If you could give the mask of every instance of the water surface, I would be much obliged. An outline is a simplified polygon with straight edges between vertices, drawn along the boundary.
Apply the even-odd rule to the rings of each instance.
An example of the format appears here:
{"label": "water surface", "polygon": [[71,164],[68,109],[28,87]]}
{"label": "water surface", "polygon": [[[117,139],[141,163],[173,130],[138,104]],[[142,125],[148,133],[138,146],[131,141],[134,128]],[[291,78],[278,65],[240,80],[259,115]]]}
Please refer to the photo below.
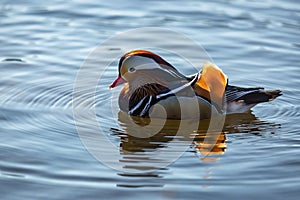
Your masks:
{"label": "water surface", "polygon": [[[1,199],[129,199],[137,198],[150,199],[190,199],[198,198],[209,199],[232,198],[254,199],[295,199],[299,196],[300,180],[299,160],[300,152],[299,122],[300,118],[299,93],[300,55],[299,51],[300,9],[298,1],[245,1],[241,0],[204,2],[196,1],[146,1],[142,3],[138,1],[84,1],[76,0],[69,2],[58,0],[48,1],[1,1],[0,10],[0,72],[0,189]],[[92,156],[82,144],[76,128],[73,116],[72,98],[74,82],[80,66],[97,45],[109,38],[128,29],[152,26],[166,28],[185,34],[203,46],[216,64],[228,75],[231,84],[243,86],[262,86],[268,89],[281,89],[284,95],[272,102],[259,105],[252,109],[251,113],[229,116],[211,153],[205,158],[206,150],[203,141],[206,136],[205,129],[196,131],[196,139],[178,159],[170,165],[147,172],[154,166],[145,165],[145,159],[155,160],[155,156],[152,152],[157,149],[169,149],[168,142],[174,135],[175,124],[170,123],[160,135],[146,140],[132,137],[126,133],[126,119],[115,110],[105,110],[105,106],[111,104],[110,99],[118,94],[118,90],[110,91],[107,87],[117,74],[117,68],[109,68],[99,83],[95,105],[89,102],[94,95],[88,91],[80,91],[85,95],[79,108],[83,113],[89,111],[94,105],[97,109],[97,119],[104,133],[119,150],[124,166],[137,169],[140,173],[128,173],[108,168]],[[172,54],[164,53],[164,57],[185,74],[193,73],[195,69],[187,67],[181,59]],[[201,62],[199,53],[173,38],[165,39],[189,53],[191,57]],[[85,129],[92,134],[98,134],[87,117]],[[124,44],[120,44],[106,50],[122,53]],[[178,151],[189,140],[184,138],[177,139]],[[118,64],[116,59],[111,65]]]}

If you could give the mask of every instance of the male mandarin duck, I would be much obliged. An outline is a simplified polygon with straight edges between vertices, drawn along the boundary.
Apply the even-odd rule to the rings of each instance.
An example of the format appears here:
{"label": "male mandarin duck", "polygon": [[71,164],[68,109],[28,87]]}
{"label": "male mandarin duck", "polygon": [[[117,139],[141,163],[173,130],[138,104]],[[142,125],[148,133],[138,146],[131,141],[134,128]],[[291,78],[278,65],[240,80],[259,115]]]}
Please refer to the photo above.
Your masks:
{"label": "male mandarin duck", "polygon": [[[119,101],[120,110],[134,116],[145,117],[162,117],[161,109],[155,109],[157,105],[162,106],[168,119],[179,119],[197,117],[201,119],[210,118],[212,113],[226,114],[247,112],[251,108],[259,103],[270,101],[281,95],[281,90],[265,90],[261,87],[249,88],[245,88],[228,85],[228,79],[221,69],[209,62],[205,62],[202,71],[190,76],[185,76],[169,63],[159,56],[149,51],[143,50],[133,50],[123,55],[119,61],[119,75],[109,87],[113,88],[124,83],[125,85],[120,92]],[[194,102],[198,103],[199,108]]]}

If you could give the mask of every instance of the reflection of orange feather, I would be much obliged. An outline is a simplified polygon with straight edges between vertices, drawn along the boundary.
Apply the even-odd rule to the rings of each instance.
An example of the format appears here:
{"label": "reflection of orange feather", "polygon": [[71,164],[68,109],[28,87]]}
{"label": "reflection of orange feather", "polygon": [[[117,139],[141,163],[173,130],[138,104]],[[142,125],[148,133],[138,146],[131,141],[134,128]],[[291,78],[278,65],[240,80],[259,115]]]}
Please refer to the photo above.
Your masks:
{"label": "reflection of orange feather", "polygon": [[215,104],[222,110],[223,108],[223,103],[225,90],[227,83],[227,76],[223,73],[221,69],[220,69],[215,65],[209,62],[205,62],[201,75],[200,79],[197,82],[194,87],[195,91],[198,95],[202,96],[210,100]]}
{"label": "reflection of orange feather", "polygon": [[196,148],[200,151],[202,155],[206,156],[217,155],[223,154],[226,148],[226,144],[225,143],[226,137],[224,133],[225,132],[219,132],[211,133],[211,132],[203,135],[199,135],[195,136],[195,140],[197,143],[197,144]]}

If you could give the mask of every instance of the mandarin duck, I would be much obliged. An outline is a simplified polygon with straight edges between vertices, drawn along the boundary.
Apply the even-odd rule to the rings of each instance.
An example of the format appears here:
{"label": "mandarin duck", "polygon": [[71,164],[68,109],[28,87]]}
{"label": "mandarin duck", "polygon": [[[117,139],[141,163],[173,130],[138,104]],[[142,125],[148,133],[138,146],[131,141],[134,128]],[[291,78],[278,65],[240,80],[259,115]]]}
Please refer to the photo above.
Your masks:
{"label": "mandarin duck", "polygon": [[194,75],[186,76],[179,72],[175,67],[158,55],[146,50],[134,50],[125,54],[120,58],[118,68],[119,73],[118,76],[109,87],[111,89],[117,86],[125,83],[120,93],[118,102],[120,110],[132,116],[145,117],[161,117],[165,114],[168,119],[198,118],[203,119],[210,118],[213,113],[223,114],[242,113],[246,112],[259,103],[270,101],[281,95],[281,90],[265,90],[261,87],[246,88],[229,85],[227,77],[219,67],[214,64],[209,62],[205,62],[202,70]]}

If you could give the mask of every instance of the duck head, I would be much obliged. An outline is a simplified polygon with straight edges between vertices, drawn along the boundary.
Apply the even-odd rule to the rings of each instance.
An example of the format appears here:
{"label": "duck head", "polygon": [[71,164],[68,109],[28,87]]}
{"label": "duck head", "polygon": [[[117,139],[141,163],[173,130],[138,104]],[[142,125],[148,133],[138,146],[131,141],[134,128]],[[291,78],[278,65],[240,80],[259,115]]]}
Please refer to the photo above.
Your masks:
{"label": "duck head", "polygon": [[177,70],[169,63],[159,56],[149,51],[143,50],[133,50],[123,55],[119,61],[118,69],[119,73],[117,78],[114,81],[109,87],[113,88],[124,83],[128,83],[130,87],[134,88],[138,88],[144,85],[149,84],[155,83],[167,87],[171,83],[175,81],[182,80],[186,80],[186,77]]}

